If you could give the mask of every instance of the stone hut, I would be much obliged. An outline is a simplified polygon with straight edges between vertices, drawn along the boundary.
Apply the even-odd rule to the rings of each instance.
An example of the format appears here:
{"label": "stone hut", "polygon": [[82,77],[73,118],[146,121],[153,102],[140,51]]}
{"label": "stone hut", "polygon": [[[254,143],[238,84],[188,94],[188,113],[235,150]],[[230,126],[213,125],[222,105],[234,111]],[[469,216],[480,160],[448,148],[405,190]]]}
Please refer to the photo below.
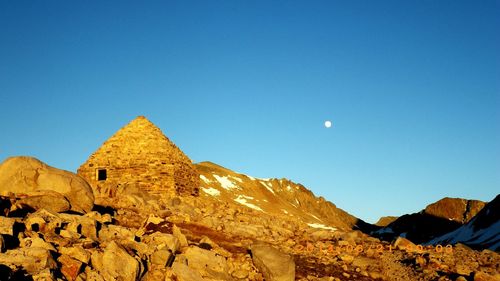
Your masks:
{"label": "stone hut", "polygon": [[173,143],[164,135],[160,129],[143,116],[139,116],[118,131],[100,147],[97,151],[93,153],[85,163],[78,168],[77,174],[85,178],[97,193],[106,193],[111,196],[120,186],[133,185],[152,193],[174,193],[185,195],[189,194],[198,196],[199,174],[189,158]]}

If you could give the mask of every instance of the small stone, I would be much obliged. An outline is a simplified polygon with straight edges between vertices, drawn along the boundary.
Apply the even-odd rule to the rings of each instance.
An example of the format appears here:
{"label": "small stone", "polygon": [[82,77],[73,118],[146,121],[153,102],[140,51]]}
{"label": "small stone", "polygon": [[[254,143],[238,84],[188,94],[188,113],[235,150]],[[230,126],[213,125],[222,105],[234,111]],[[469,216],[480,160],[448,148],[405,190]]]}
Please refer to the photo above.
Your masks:
{"label": "small stone", "polygon": [[64,255],[67,255],[86,264],[88,264],[90,260],[90,253],[85,250],[82,246],[75,246],[71,247],[61,247],[59,248],[59,252]]}
{"label": "small stone", "polygon": [[498,274],[495,276],[490,275],[482,272],[480,271],[478,271],[474,273],[474,281],[498,281],[499,274]]}
{"label": "small stone", "polygon": [[5,251],[5,241],[3,237],[4,236],[0,234],[0,253],[6,252]]}
{"label": "small stone", "polygon": [[472,273],[473,270],[469,269],[467,266],[461,265],[457,265],[456,268],[456,273],[461,275],[468,276]]}
{"label": "small stone", "polygon": [[243,270],[239,269],[235,271],[232,274],[233,277],[240,279],[244,279],[248,277],[248,271]]}
{"label": "small stone", "polygon": [[181,248],[182,247],[186,247],[188,246],[188,242],[185,236],[175,224],[172,229],[174,237],[175,237],[179,240]]}
{"label": "small stone", "polygon": [[14,226],[16,222],[16,218],[12,218],[0,216],[0,234],[5,234],[13,236],[14,234]]}
{"label": "small stone", "polygon": [[76,280],[77,276],[78,276],[83,264],[82,262],[74,259],[66,255],[62,255],[57,259],[61,264],[61,273],[67,278],[65,279],[72,280],[70,281]]}
{"label": "small stone", "polygon": [[399,236],[393,244],[393,247],[402,250],[409,251],[413,251],[416,249],[416,245],[409,240],[405,238]]}
{"label": "small stone", "polygon": [[337,257],[341,260],[349,264],[353,262],[354,258],[352,255],[346,254],[341,254]]}
{"label": "small stone", "polygon": [[154,264],[162,266],[166,266],[169,261],[172,257],[173,256],[171,252],[170,251],[165,249],[161,249],[153,253],[153,254],[151,257],[151,263]]}
{"label": "small stone", "polygon": [[373,272],[369,272],[368,274],[370,278],[375,279],[382,279],[383,277],[383,275],[382,274],[378,272],[372,271]]}
{"label": "small stone", "polygon": [[205,280],[198,272],[190,268],[186,265],[182,263],[178,263],[176,259],[172,267],[172,268],[177,278],[177,280],[182,281],[201,281]]}
{"label": "small stone", "polygon": [[417,265],[418,264],[420,267],[424,267],[427,263],[427,260],[422,256],[418,255],[420,256],[417,256],[415,261]]}

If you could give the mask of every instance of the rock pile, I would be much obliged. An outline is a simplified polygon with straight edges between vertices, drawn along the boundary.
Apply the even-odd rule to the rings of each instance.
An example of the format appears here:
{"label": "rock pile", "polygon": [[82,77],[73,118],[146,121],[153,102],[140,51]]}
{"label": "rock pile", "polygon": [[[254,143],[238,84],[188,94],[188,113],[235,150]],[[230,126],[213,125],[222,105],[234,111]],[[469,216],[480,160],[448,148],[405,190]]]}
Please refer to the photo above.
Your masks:
{"label": "rock pile", "polygon": [[294,220],[288,216],[278,217],[228,202],[212,202],[196,197],[152,197],[147,200],[129,200],[126,193],[112,197],[98,197],[93,211],[83,214],[50,211],[43,208],[26,212],[17,212],[13,209],[19,199],[15,197],[0,197],[3,212],[0,216],[1,247],[0,264],[4,265],[5,276],[37,280],[215,280],[406,280],[499,280],[500,258],[497,253],[489,251],[475,251],[460,244],[450,247],[419,246],[401,237],[392,243],[384,242],[357,231],[335,231],[315,229],[302,222]]}

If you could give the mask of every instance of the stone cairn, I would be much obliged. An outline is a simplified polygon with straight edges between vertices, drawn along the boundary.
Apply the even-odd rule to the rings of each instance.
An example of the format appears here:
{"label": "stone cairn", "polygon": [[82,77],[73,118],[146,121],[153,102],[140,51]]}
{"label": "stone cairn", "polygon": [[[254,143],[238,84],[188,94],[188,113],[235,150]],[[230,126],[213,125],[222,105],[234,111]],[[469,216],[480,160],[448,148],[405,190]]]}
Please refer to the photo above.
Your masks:
{"label": "stone cairn", "polygon": [[80,166],[77,173],[87,180],[97,194],[113,196],[118,188],[131,185],[155,194],[175,192],[180,195],[198,195],[199,175],[189,158],[173,143],[164,135],[160,129],[143,116],[139,116],[118,131],[99,148],[84,164]]}

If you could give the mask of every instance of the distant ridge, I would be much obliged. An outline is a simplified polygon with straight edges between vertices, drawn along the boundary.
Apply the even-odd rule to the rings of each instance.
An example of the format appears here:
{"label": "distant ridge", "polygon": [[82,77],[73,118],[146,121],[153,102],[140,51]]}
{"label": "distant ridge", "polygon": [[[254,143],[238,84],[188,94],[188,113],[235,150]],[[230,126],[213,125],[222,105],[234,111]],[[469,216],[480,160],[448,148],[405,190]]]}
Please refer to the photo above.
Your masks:
{"label": "distant ridge", "polygon": [[451,232],[430,241],[429,244],[448,243],[448,244],[463,243],[473,248],[480,249],[487,248],[494,251],[500,251],[500,195],[498,195],[490,202],[474,217],[466,224]]}
{"label": "distant ridge", "polygon": [[369,225],[344,211],[322,197],[316,197],[312,192],[302,185],[283,178],[279,179],[273,178],[265,179],[257,178],[247,175],[238,173],[212,162],[205,161],[195,165],[200,175],[201,182],[200,187],[200,195],[208,200],[222,201],[235,203],[258,212],[263,212],[269,214],[274,214],[279,217],[283,216],[300,220],[314,228],[325,229],[358,229]]}

